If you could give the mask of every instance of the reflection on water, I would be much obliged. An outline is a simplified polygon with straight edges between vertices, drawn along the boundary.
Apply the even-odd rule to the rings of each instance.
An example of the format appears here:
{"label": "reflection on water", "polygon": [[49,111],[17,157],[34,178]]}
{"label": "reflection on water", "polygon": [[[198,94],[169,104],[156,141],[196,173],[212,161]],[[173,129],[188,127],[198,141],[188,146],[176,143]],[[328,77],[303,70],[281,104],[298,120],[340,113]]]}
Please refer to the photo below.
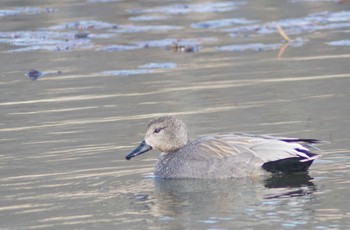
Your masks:
{"label": "reflection on water", "polygon": [[10,16],[23,15],[32,15],[44,13],[53,13],[57,10],[56,9],[50,8],[29,7],[14,7],[16,8],[8,9],[0,9],[0,17]]}
{"label": "reflection on water", "polygon": [[312,195],[313,192],[317,190],[316,187],[312,181],[314,179],[307,174],[309,173],[299,173],[301,174],[281,175],[274,175],[270,178],[265,180],[265,187],[268,188],[272,189],[281,188],[287,188],[292,191],[289,191],[283,192],[280,194],[272,194],[265,196],[266,199],[281,198],[286,198],[302,196],[308,195]]}
{"label": "reflection on water", "polygon": [[[267,212],[271,214],[263,222],[274,219],[279,223],[281,220],[278,214],[280,207],[285,201],[292,202],[282,209],[296,211],[293,215],[312,219],[312,212],[302,211],[313,207],[314,203],[313,192],[317,191],[315,183],[311,182],[312,178],[306,173],[301,174],[277,175],[264,179],[236,179],[214,180],[200,180],[192,179],[188,180],[174,179],[163,179],[157,178],[153,179],[154,187],[154,192],[137,192],[133,195],[129,194],[128,199],[132,200],[132,205],[135,210],[141,211],[147,211],[147,216],[153,216],[157,217],[158,221],[167,223],[169,227],[195,227],[197,228],[207,224],[218,224],[223,227],[240,226],[239,224],[235,225],[232,221],[236,221],[243,217],[245,219],[249,216],[255,216],[261,219],[263,212]],[[252,222],[241,225],[241,226],[250,227],[258,226],[258,223]],[[191,216],[195,217],[192,223],[182,222]],[[203,210],[207,210],[205,215],[203,217]],[[301,221],[298,226],[306,224]]]}
{"label": "reflection on water", "polygon": [[[159,200],[163,202],[161,210],[169,210],[169,212],[182,213],[181,210],[175,211],[176,207],[181,207],[185,204],[184,211],[189,211],[187,206],[191,206],[190,211],[196,211],[200,212],[205,207],[211,207],[224,213],[232,209],[238,209],[262,201],[263,199],[284,198],[308,195],[312,195],[313,191],[316,191],[316,186],[311,182],[312,178],[306,173],[301,174],[289,175],[275,175],[265,180],[257,179],[237,179],[215,180],[186,180],[174,179],[170,180],[162,179],[154,179],[156,194]],[[267,191],[270,195],[261,196]],[[262,186],[268,189],[263,192],[260,190],[264,190]]]}
{"label": "reflection on water", "polygon": [[190,214],[193,215],[200,215],[205,208],[215,217],[217,214],[217,218],[226,213],[230,213],[234,210],[238,210],[250,205],[252,205],[260,201],[261,197],[257,193],[257,189],[262,188],[258,184],[251,181],[239,180],[155,180],[155,197],[157,200],[157,210],[159,211],[159,215],[175,218],[184,217]]}
{"label": "reflection on water", "polygon": [[[125,44],[115,44],[103,45],[106,39],[112,39],[116,37],[121,33],[129,34],[138,33],[157,33],[187,30],[185,26],[181,25],[162,24],[156,23],[152,25],[153,21],[171,22],[172,17],[181,15],[194,14],[217,13],[231,12],[245,5],[245,2],[213,2],[215,3],[192,4],[180,4],[144,9],[126,9],[132,15],[139,15],[128,19],[136,24],[128,23],[124,24],[95,20],[84,20],[67,22],[34,31],[26,30],[27,31],[0,32],[0,43],[6,43],[18,47],[7,52],[25,52],[42,50],[51,51],[95,50],[102,51],[125,51],[155,47],[165,47],[171,45],[179,39],[169,37],[158,41],[121,41]],[[304,17],[283,19],[270,22],[261,23],[261,20],[240,18],[226,18],[211,20],[202,20],[189,25],[195,30],[207,30],[209,34],[214,29],[223,28],[216,31],[215,39],[221,36],[229,34],[231,38],[247,38],[255,36],[263,37],[272,34],[282,33],[295,36],[299,36],[312,32],[323,30],[350,29],[350,11],[341,10],[343,11],[331,12],[326,11],[317,13],[311,13]],[[219,46],[218,51],[260,51],[275,50],[283,47],[283,43],[265,43],[249,42],[245,39],[243,44],[234,44]],[[14,10],[0,10],[0,17],[24,14],[57,14],[56,9],[26,7],[28,8],[17,8]],[[304,46],[308,40],[301,37],[295,37],[289,44],[289,46],[296,47]],[[181,43],[186,43],[186,40],[192,40],[198,43],[207,43],[205,37],[181,38]],[[347,40],[326,42],[326,44],[348,46]],[[150,23],[138,25],[137,22],[150,22]],[[198,47],[194,50],[198,52]]]}
{"label": "reflection on water", "polygon": [[[347,229],[350,222],[348,195],[350,183],[349,116],[349,33],[350,5],[341,1],[306,0],[276,1],[228,1],[224,0],[192,1],[135,1],[115,0],[45,1],[4,0],[0,2],[0,78],[0,144],[0,229],[272,229]],[[267,178],[231,180],[163,180],[143,177],[152,172],[157,153],[146,155],[130,163],[125,161],[125,155],[144,135],[144,125],[149,119],[161,115],[177,115],[189,125],[190,137],[220,132],[243,132],[325,140],[330,143],[321,147],[326,152],[311,166],[309,174],[277,175]],[[285,43],[278,31],[278,25],[292,40]]]}

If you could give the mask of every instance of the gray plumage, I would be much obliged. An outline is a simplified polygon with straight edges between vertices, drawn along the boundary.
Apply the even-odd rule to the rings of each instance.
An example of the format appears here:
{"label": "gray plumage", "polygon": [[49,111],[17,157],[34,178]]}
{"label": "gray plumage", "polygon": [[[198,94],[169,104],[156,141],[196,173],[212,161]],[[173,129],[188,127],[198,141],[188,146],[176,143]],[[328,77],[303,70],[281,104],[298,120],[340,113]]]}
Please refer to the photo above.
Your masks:
{"label": "gray plumage", "polygon": [[314,160],[318,155],[310,152],[308,146],[319,141],[312,139],[281,138],[269,136],[259,136],[246,134],[226,133],[212,135],[201,137],[195,140],[189,140],[186,125],[180,120],[172,116],[164,116],[152,120],[148,125],[146,134],[144,140],[139,147],[127,155],[126,159],[130,159],[152,149],[158,150],[162,152],[155,166],[154,175],[164,178],[199,178],[212,179],[236,177],[252,177],[261,175],[267,172],[289,172],[306,171]]}

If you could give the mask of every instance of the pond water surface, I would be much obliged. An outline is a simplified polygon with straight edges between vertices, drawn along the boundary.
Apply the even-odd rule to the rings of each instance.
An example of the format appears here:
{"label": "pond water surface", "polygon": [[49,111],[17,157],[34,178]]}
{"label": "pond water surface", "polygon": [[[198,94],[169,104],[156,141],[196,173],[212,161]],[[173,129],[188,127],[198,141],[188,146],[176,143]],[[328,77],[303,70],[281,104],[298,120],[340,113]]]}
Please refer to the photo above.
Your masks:
{"label": "pond water surface", "polygon": [[[346,1],[299,0],[267,1],[231,1],[223,0],[194,1],[140,1],[107,0],[45,1],[3,0],[0,4],[0,111],[0,229],[344,229],[348,229],[350,222],[350,203],[348,198],[350,185],[350,64],[350,3]],[[306,138],[324,139],[323,156],[315,161],[308,174],[277,176],[267,178],[216,180],[162,180],[151,177],[158,152],[148,153],[130,161],[125,161],[125,155],[141,141],[148,121],[158,115],[176,115],[188,124],[190,137],[218,132],[244,132]],[[291,41],[286,42],[278,28],[285,32]]]}

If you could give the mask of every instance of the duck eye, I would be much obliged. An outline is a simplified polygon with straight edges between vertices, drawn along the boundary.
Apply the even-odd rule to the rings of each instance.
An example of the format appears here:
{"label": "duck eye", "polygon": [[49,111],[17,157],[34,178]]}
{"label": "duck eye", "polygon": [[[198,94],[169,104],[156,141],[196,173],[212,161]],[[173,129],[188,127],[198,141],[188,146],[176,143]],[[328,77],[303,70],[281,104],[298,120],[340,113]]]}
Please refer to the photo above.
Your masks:
{"label": "duck eye", "polygon": [[154,133],[158,133],[164,128],[155,128]]}

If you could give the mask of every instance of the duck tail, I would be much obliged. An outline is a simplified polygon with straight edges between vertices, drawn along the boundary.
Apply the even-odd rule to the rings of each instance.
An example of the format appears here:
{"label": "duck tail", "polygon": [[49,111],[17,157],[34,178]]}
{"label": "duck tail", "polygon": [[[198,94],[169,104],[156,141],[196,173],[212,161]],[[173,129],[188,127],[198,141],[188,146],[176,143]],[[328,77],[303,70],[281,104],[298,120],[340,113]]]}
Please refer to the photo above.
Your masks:
{"label": "duck tail", "polygon": [[310,152],[308,149],[302,149],[296,148],[298,149],[294,149],[298,152],[298,156],[300,157],[300,162],[305,162],[312,161],[319,157],[321,155]]}
{"label": "duck tail", "polygon": [[314,156],[304,159],[301,159],[300,162],[304,162],[313,161],[321,156],[317,154],[314,154]]}
{"label": "duck tail", "polygon": [[296,142],[294,143],[309,144],[318,144],[323,143],[323,141],[315,139],[307,139],[291,138],[284,138],[286,139],[282,139],[280,140],[286,142],[291,143]]}

